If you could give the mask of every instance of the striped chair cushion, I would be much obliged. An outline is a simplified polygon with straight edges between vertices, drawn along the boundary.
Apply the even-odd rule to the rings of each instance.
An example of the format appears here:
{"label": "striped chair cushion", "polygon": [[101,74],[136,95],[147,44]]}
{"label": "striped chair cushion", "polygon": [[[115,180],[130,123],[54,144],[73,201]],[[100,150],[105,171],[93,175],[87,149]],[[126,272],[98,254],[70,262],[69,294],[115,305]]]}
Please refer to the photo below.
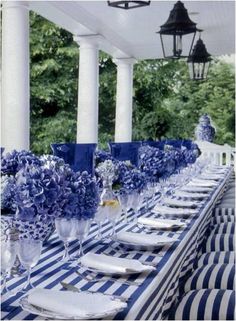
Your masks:
{"label": "striped chair cushion", "polygon": [[206,253],[202,254],[198,260],[197,265],[199,267],[201,267],[203,265],[212,264],[216,264],[220,263],[224,264],[231,263],[235,263],[235,254],[232,250],[231,252],[216,252]]}
{"label": "striped chair cushion", "polygon": [[235,208],[222,208],[216,207],[213,211],[213,216],[218,217],[216,216],[223,215],[233,215],[234,217],[235,213]]}
{"label": "striped chair cushion", "polygon": [[234,251],[235,247],[234,240],[234,235],[230,234],[216,234],[212,233],[203,245],[203,252],[207,252],[208,253],[214,251]]}
{"label": "striped chair cushion", "polygon": [[226,215],[228,216],[224,215],[226,216],[220,215],[222,216],[214,217],[212,218],[211,223],[212,224],[214,225],[223,223],[234,222],[235,224],[235,216],[231,215]]}
{"label": "striped chair cushion", "polygon": [[169,320],[234,320],[235,295],[235,291],[229,290],[203,289],[201,290],[194,290],[189,292],[185,294],[179,303],[173,308],[172,308],[169,316]]}
{"label": "striped chair cushion", "polygon": [[235,268],[234,264],[207,264],[209,265],[204,265],[195,270],[191,277],[187,281],[184,286],[184,291],[187,292],[191,290],[210,289],[220,289],[227,290],[225,289],[234,290],[234,286]]}
{"label": "striped chair cushion", "polygon": [[229,222],[225,223],[222,223],[217,225],[212,226],[213,229],[212,234],[214,231],[214,234],[234,234],[235,230],[235,223],[233,222]]}
{"label": "striped chair cushion", "polygon": [[235,199],[228,199],[226,200],[222,200],[220,204],[217,206],[221,208],[229,207],[233,208],[231,207],[235,207]]}

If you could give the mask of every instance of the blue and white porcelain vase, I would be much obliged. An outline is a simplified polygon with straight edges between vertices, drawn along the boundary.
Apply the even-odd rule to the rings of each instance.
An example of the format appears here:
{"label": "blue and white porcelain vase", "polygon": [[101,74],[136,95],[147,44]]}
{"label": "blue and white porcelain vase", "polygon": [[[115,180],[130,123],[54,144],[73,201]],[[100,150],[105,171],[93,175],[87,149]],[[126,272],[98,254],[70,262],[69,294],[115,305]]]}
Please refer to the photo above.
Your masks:
{"label": "blue and white porcelain vase", "polygon": [[210,117],[206,114],[205,114],[201,116],[199,120],[199,124],[197,126],[195,130],[195,136],[197,140],[202,141],[213,142],[215,135],[215,128],[211,125],[211,121]]}
{"label": "blue and white porcelain vase", "polygon": [[65,143],[60,143],[58,144],[54,143],[56,144],[51,144],[51,147],[54,155],[64,159],[65,163],[69,164],[70,166],[75,172],[80,171],[80,172],[87,171],[89,174],[94,175],[94,154],[97,144],[87,144]]}
{"label": "blue and white porcelain vase", "polygon": [[37,218],[39,219],[33,220],[24,220],[19,218],[15,218],[14,221],[14,226],[16,230],[17,230],[19,235],[19,239],[29,239],[40,240],[44,242],[45,244],[50,237],[53,233],[55,229],[55,226],[54,221],[55,220],[42,217]]}
{"label": "blue and white porcelain vase", "polygon": [[109,142],[109,145],[112,156],[117,159],[121,161],[125,161],[129,160],[133,165],[138,166],[139,158],[139,149],[141,146],[141,142],[139,141],[135,141],[137,142],[120,142],[122,143],[116,142]]}

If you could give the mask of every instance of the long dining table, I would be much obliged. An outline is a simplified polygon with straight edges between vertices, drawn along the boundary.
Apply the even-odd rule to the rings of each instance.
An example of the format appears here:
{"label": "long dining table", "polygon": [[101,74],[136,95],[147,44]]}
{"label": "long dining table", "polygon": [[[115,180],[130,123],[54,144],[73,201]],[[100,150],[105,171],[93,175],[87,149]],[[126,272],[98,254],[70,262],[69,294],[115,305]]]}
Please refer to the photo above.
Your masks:
{"label": "long dining table", "polygon": [[[101,278],[101,282],[90,282],[76,273],[73,264],[65,263],[58,260],[62,255],[63,245],[55,232],[45,244],[39,261],[32,273],[32,282],[35,287],[62,290],[62,281],[75,286],[84,291],[86,290],[127,297],[127,307],[112,318],[118,320],[153,320],[166,318],[168,311],[179,295],[179,288],[186,275],[192,271],[200,247],[204,239],[211,217],[213,208],[222,196],[224,192],[232,172],[230,167],[223,166],[225,173],[197,209],[196,214],[182,220],[187,225],[179,232],[158,230],[153,233],[170,237],[176,241],[171,244],[151,251],[123,251],[121,247],[116,246],[116,242],[109,239],[111,228],[109,222],[102,224],[102,233],[104,237],[104,241],[95,238],[98,229],[96,224],[92,224],[89,235],[83,244],[84,252],[103,253],[113,256],[140,260],[150,262],[155,265],[155,269],[149,273],[121,277],[116,280],[109,280],[109,278]],[[19,304],[22,295],[19,291],[26,280],[26,275],[9,278],[7,284],[9,289],[16,292],[15,296],[8,298],[2,297],[1,312],[1,319],[6,320],[16,319],[21,320],[45,319],[43,317],[24,311]],[[125,230],[140,233],[148,233],[134,222],[127,224],[122,217],[116,225],[117,232]],[[144,217],[151,217],[152,212],[143,205],[138,215]],[[78,250],[78,241],[72,241],[69,248],[71,254]],[[125,281],[139,281],[138,285],[131,282],[128,285]],[[133,212],[129,212],[127,218],[132,219]]]}

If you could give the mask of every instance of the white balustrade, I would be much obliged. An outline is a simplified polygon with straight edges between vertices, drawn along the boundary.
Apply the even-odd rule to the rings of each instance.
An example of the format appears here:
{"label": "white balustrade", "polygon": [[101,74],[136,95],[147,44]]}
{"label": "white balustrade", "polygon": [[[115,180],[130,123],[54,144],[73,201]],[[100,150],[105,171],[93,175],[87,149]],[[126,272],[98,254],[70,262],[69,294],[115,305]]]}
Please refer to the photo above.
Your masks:
{"label": "white balustrade", "polygon": [[202,158],[208,157],[214,164],[219,165],[232,165],[232,162],[236,161],[235,160],[235,149],[228,145],[229,144],[219,145],[204,141],[195,141],[196,145],[197,144],[200,149],[202,154],[201,155]]}

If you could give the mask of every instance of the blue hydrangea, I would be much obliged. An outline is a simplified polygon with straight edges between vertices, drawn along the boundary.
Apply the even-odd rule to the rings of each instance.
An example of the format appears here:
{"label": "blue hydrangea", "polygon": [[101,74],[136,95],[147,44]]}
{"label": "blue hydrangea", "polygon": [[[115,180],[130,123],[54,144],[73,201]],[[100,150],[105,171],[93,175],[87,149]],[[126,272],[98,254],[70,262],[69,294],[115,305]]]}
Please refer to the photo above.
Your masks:
{"label": "blue hydrangea", "polygon": [[140,172],[138,169],[135,168],[127,171],[126,171],[122,178],[121,184],[122,188],[121,187],[122,191],[127,191],[125,192],[131,193],[134,191],[141,192],[146,186],[147,181],[146,180],[145,174]]}
{"label": "blue hydrangea", "polygon": [[111,160],[113,161],[115,160],[113,156],[109,152],[101,150],[96,150],[94,156],[95,154],[95,162],[96,166],[100,163],[101,163],[107,160]]}
{"label": "blue hydrangea", "polygon": [[13,212],[14,214],[14,205],[13,200],[15,185],[15,179],[13,176],[9,176],[5,175],[3,176],[1,176],[1,206],[2,214],[8,214]]}
{"label": "blue hydrangea", "polygon": [[81,173],[77,172],[72,175],[73,176],[68,177],[67,184],[67,190],[68,194],[62,207],[61,216],[71,217],[70,218],[74,217],[78,219],[89,219],[94,217],[99,201],[99,192],[97,183],[94,177],[93,177],[86,172]]}
{"label": "blue hydrangea", "polygon": [[1,175],[15,175],[19,170],[27,165],[33,165],[37,166],[41,163],[38,157],[31,152],[29,151],[24,151],[26,150],[19,151],[13,150],[13,151],[1,157]]}

